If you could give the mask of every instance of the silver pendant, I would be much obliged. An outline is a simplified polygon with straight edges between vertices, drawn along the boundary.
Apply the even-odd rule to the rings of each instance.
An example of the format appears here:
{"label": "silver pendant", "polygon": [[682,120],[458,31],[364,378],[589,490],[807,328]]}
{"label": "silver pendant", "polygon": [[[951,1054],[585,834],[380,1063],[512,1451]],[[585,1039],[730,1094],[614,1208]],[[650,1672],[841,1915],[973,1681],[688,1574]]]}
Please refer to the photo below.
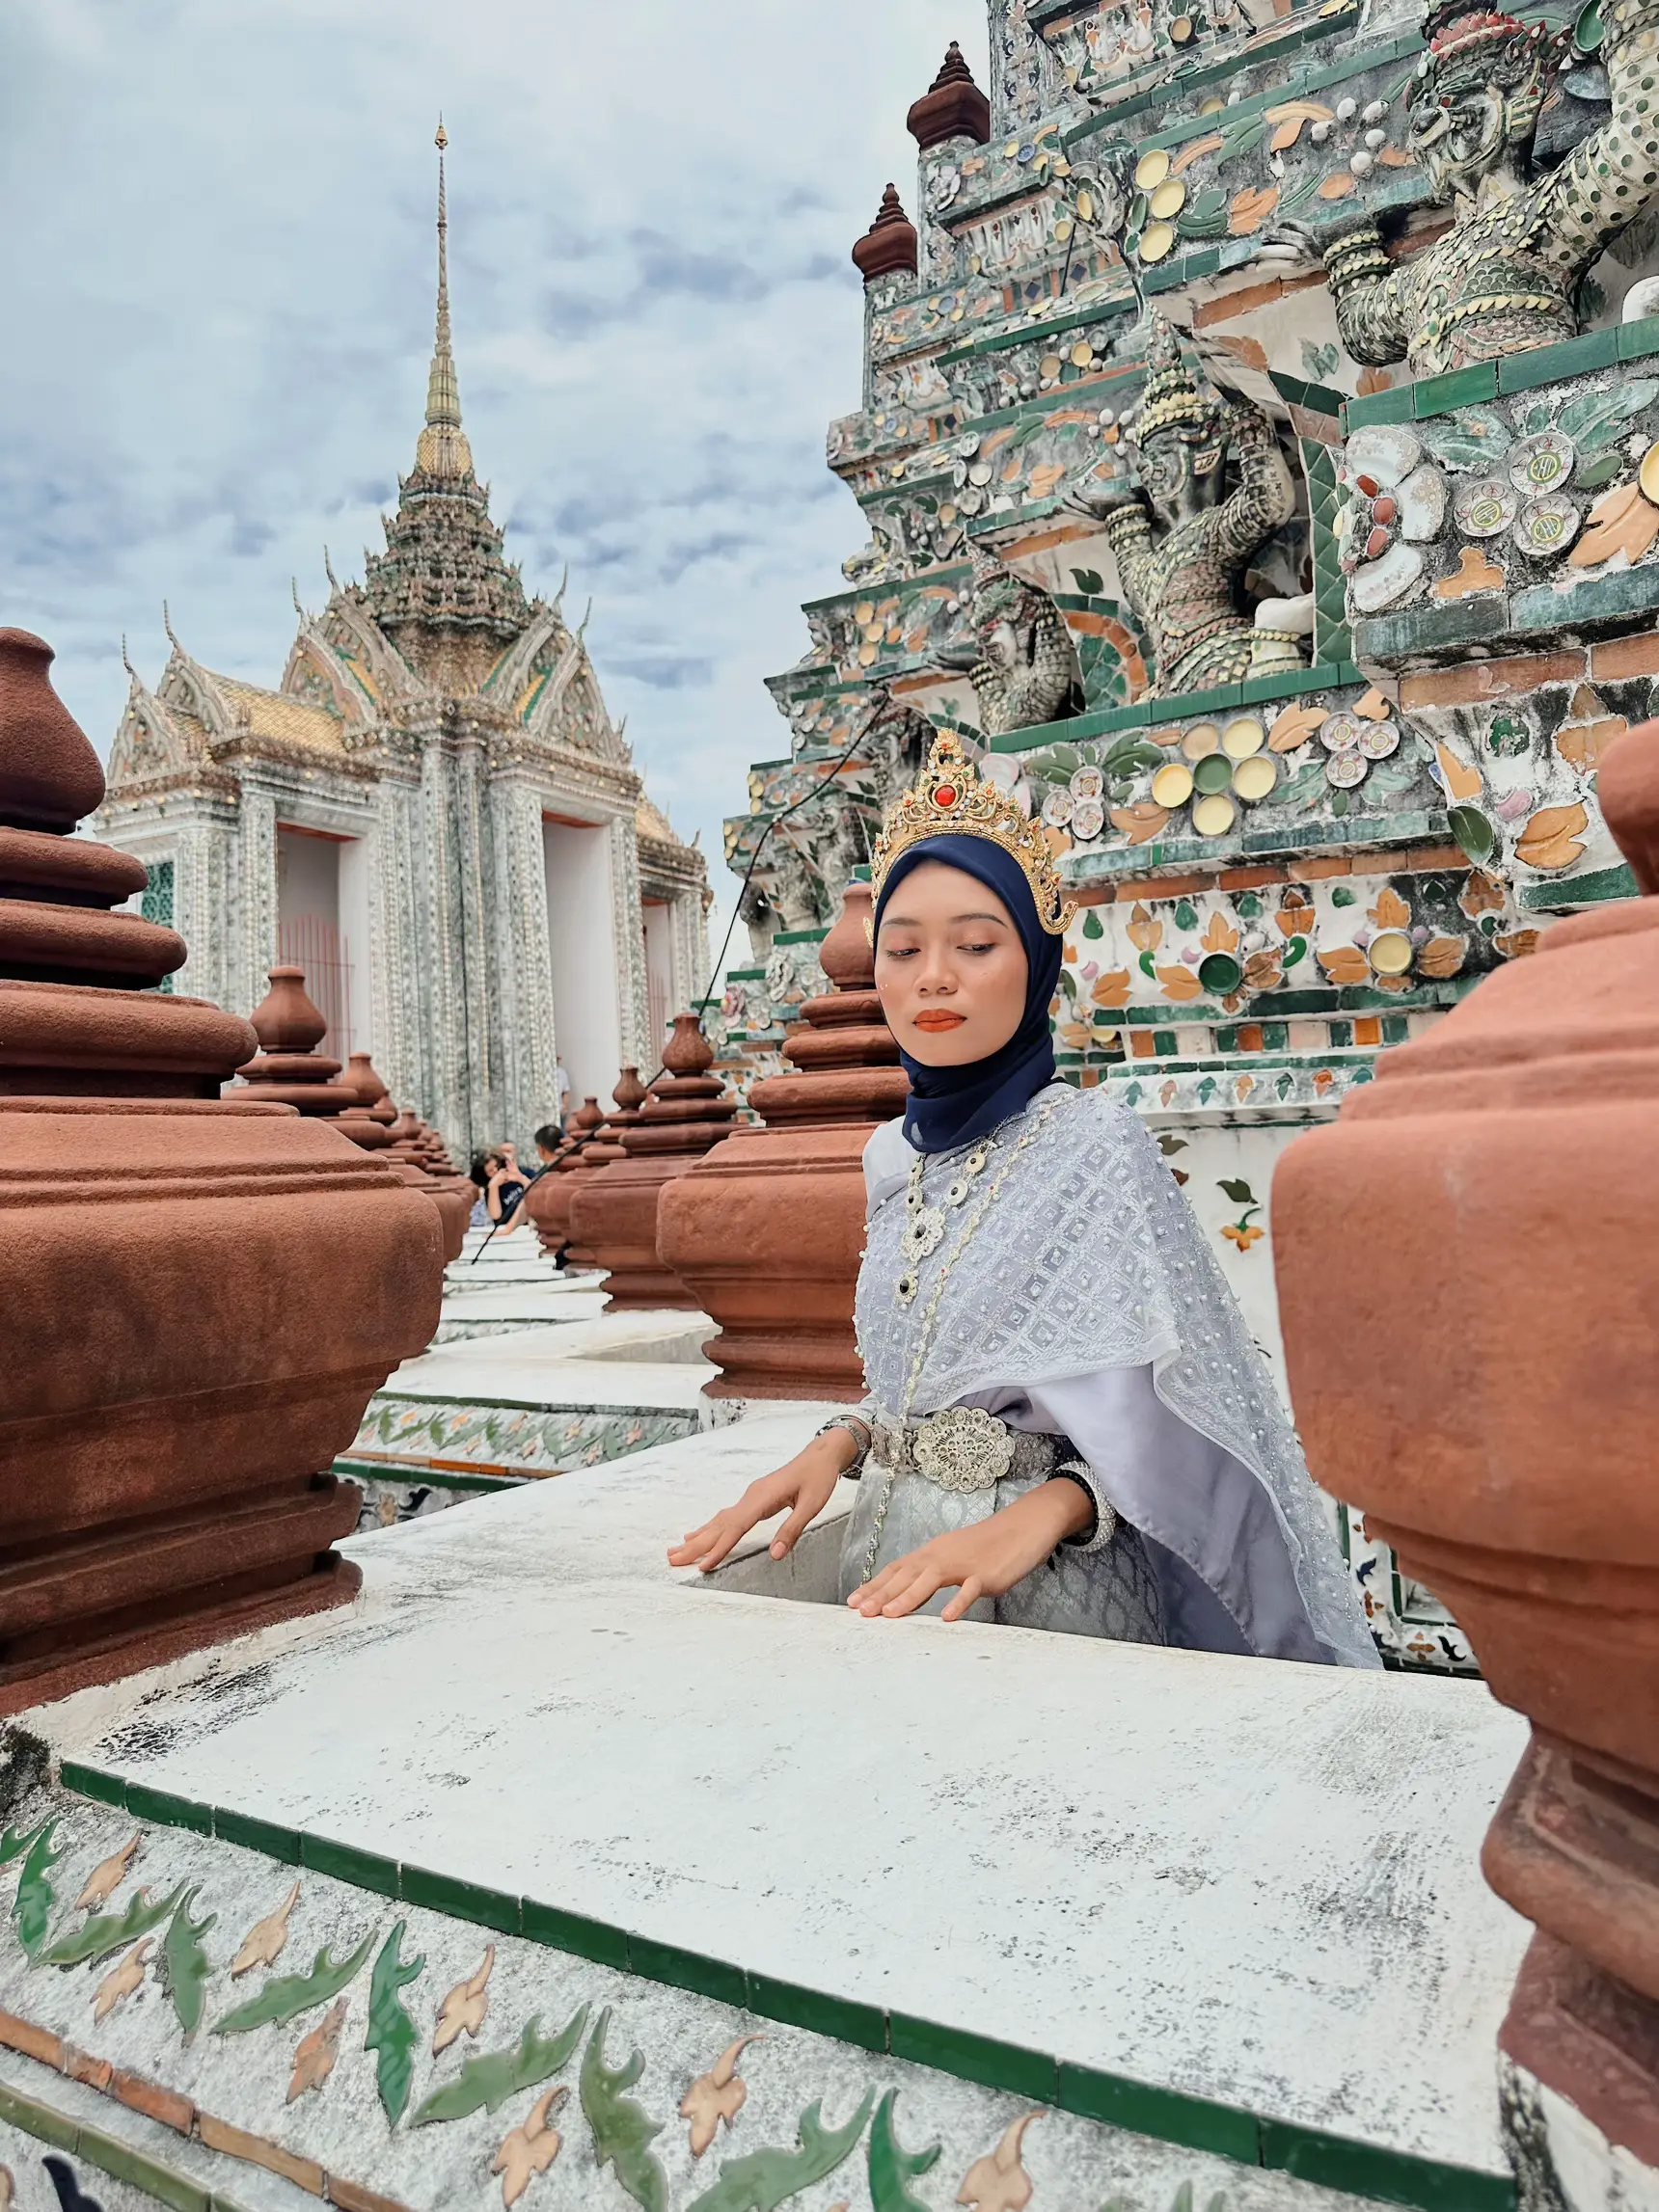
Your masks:
{"label": "silver pendant", "polygon": [[912,1265],[929,1256],[938,1247],[944,1232],[944,1213],[938,1206],[918,1207],[911,1216],[900,1237],[901,1254],[904,1260]]}

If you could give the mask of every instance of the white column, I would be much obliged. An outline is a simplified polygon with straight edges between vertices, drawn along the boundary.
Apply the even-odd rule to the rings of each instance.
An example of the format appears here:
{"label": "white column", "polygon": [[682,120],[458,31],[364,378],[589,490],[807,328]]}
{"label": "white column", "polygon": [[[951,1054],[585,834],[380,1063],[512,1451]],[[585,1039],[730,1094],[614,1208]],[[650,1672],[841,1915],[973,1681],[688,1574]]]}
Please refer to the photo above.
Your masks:
{"label": "white column", "polygon": [[647,1059],[655,1069],[654,1043],[648,1033],[646,975],[637,832],[632,815],[615,817],[611,823],[612,908],[621,1063],[639,1065],[643,1075]]}

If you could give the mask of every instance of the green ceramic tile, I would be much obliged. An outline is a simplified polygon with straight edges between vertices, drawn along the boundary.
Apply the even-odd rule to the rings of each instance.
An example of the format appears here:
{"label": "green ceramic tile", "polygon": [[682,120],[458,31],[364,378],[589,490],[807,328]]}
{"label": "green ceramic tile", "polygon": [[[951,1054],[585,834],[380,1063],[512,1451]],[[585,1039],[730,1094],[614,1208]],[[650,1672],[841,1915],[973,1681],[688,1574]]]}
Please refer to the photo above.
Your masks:
{"label": "green ceramic tile", "polygon": [[1615,866],[1588,873],[1565,881],[1546,881],[1526,886],[1519,901],[1524,909],[1547,911],[1565,906],[1579,906],[1639,896],[1639,888],[1628,865],[1621,863]]}
{"label": "green ceramic tile", "polygon": [[884,2052],[887,2047],[887,2020],[880,2009],[751,1973],[746,1975],[748,2009],[764,2016],[875,2052]]}
{"label": "green ceramic tile", "polygon": [[128,2183],[174,2212],[212,2212],[211,2193],[187,2175],[150,2157],[99,2130],[83,2126],[79,2131],[77,2156],[113,2177]]}
{"label": "green ceramic tile", "polygon": [[624,1971],[628,1965],[628,1940],[625,1929],[553,1906],[527,1897],[521,1901],[522,1933],[528,1939],[569,1954]]}
{"label": "green ceramic tile", "polygon": [[1064,2063],[1059,2065],[1056,2101],[1063,2110],[1195,2149],[1210,2150],[1250,2166],[1260,2163],[1258,2122],[1254,2115],[1234,2107]]}
{"label": "green ceramic tile", "polygon": [[1260,2122],[1261,2161],[1265,2166],[1329,2188],[1418,2208],[1418,2212],[1514,2212],[1515,2193],[1513,2179],[1419,2158],[1383,2147],[1265,2119]]}
{"label": "green ceramic tile", "polygon": [[629,1971],[669,1986],[687,1989],[740,2009],[747,2009],[748,1991],[746,1977],[741,1967],[666,1943],[630,1933],[628,1943]]}
{"label": "green ceramic tile", "polygon": [[212,1807],[135,1782],[127,1782],[125,1795],[126,1809],[136,1818],[207,1836],[213,1833]]}
{"label": "green ceramic tile", "polygon": [[1411,386],[1402,386],[1395,389],[1351,399],[1346,402],[1344,414],[1346,429],[1350,433],[1362,427],[1378,424],[1408,422],[1414,419],[1413,394]]}
{"label": "green ceramic tile", "polygon": [[1178,1037],[1173,1030],[1158,1030],[1154,1033],[1154,1048],[1156,1055],[1166,1058],[1176,1053],[1180,1049]]}
{"label": "green ceramic tile", "polygon": [[404,1902],[516,1935],[520,1931],[521,1916],[519,1899],[477,1884],[404,1864],[401,1869],[398,1894]]}
{"label": "green ceramic tile", "polygon": [[1502,594],[1458,600],[1448,605],[1413,607],[1394,616],[1376,616],[1355,625],[1355,646],[1370,659],[1386,661],[1499,635],[1511,628],[1509,602]]}
{"label": "green ceramic tile", "polygon": [[1572,340],[1507,355],[1498,364],[1500,391],[1506,394],[1537,388],[1615,364],[1618,358],[1618,331],[1615,329],[1588,334]]}
{"label": "green ceramic tile", "polygon": [[1618,333],[1619,362],[1645,357],[1659,351],[1659,316],[1645,316],[1619,326]]}
{"label": "green ceramic tile", "polygon": [[1498,394],[1498,368],[1496,363],[1484,363],[1418,381],[1411,386],[1414,418],[1423,419],[1463,407],[1492,400]]}
{"label": "green ceramic tile", "polygon": [[1058,2064],[1052,2057],[896,2012],[888,2015],[889,2047],[893,2056],[1047,2104],[1056,2103],[1058,2095]]}
{"label": "green ceramic tile", "polygon": [[[1236,683],[1164,699],[1159,703],[1160,719],[1170,719],[1179,715],[1196,716],[1216,712],[1237,705],[1242,685]],[[1150,720],[1151,707],[1147,710]]]}
{"label": "green ceramic tile", "polygon": [[36,2139],[65,2149],[74,2150],[79,2130],[75,2122],[49,2107],[24,2095],[6,2085],[0,2083],[0,2119],[11,2123]]}
{"label": "green ceramic tile", "polygon": [[1543,583],[1516,593],[1511,604],[1511,624],[1515,630],[1564,629],[1579,623],[1609,620],[1645,612],[1659,604],[1659,565],[1646,564],[1576,580],[1564,592]]}
{"label": "green ceramic tile", "polygon": [[304,1832],[300,1837],[301,1864],[311,1870],[391,1899],[398,1896],[398,1871],[395,1863],[380,1856]]}
{"label": "green ceramic tile", "polygon": [[83,1796],[119,1808],[125,1808],[125,1786],[122,1777],[69,1761],[60,1763],[59,1777],[64,1787]]}

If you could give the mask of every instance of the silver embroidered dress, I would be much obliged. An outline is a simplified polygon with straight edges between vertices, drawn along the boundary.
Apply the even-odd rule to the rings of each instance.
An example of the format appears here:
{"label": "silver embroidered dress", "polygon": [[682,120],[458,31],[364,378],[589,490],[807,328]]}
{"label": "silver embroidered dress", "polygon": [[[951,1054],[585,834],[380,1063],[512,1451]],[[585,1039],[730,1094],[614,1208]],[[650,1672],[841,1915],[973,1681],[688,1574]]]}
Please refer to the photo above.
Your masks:
{"label": "silver embroidered dress", "polygon": [[972,1615],[1016,1625],[1226,1652],[1370,1666],[1379,1663],[1325,1508],[1315,1492],[1268,1373],[1197,1222],[1139,1118],[1102,1095],[1052,1083],[988,1140],[930,1158],[913,1152],[897,1120],[876,1131],[865,1151],[869,1227],[856,1308],[875,1440],[843,1546],[843,1592],[935,1535],[977,1523],[1066,1464],[1089,1486],[1099,1510],[1093,1538],[1065,1546],[998,1600],[978,1603]]}

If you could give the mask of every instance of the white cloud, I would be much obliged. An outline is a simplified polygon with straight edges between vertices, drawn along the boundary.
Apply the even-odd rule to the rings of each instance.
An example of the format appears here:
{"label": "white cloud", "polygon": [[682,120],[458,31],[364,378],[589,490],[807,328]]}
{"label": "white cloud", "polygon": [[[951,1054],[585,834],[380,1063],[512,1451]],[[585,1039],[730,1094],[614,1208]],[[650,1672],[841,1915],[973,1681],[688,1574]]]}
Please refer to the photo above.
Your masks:
{"label": "white cloud", "polygon": [[0,232],[6,442],[0,448],[0,619],[41,631],[59,648],[59,688],[103,751],[124,697],[119,636],[152,681],[162,661],[161,599],[190,650],[226,672],[275,683],[293,629],[288,579],[319,605],[325,540],[340,578],[356,573],[415,446],[431,339],[433,123],[441,106],[450,134],[450,284],[464,415],[478,466],[530,588],[551,591],[570,562],[570,610],[595,601],[588,644],[658,800],[718,858],[720,818],[746,805],[745,767],[786,750],[787,735],[760,684],[805,648],[798,603],[839,585],[838,560],[865,537],[855,505],[822,465],[825,422],[858,403],[861,306],[848,252],[890,176],[912,203],[914,148],[903,121],[955,35],[985,83],[985,17],[969,0],[12,0],[0,28],[0,77],[12,94],[0,175],[12,219]]}

